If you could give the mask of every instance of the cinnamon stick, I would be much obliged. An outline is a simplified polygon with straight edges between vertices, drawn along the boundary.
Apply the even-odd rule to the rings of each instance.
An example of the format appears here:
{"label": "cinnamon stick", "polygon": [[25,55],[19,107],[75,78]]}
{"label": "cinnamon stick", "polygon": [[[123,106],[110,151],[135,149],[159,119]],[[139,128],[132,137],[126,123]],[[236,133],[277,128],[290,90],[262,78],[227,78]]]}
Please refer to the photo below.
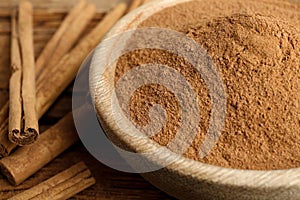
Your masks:
{"label": "cinnamon stick", "polygon": [[153,0],[144,0],[143,3],[143,4],[147,4],[149,2]]}
{"label": "cinnamon stick", "polygon": [[93,185],[96,181],[91,175],[91,173],[87,166],[82,162],[80,162],[66,170],[43,182],[36,186],[17,195],[9,199],[12,200],[31,200],[48,199],[55,200],[68,199],[73,196],[89,187]]}
{"label": "cinnamon stick", "polygon": [[140,6],[143,2],[142,0],[132,0],[130,5],[127,11],[127,13],[128,13]]}
{"label": "cinnamon stick", "polygon": [[31,144],[36,141],[39,135],[39,128],[37,115],[35,106],[36,104],[35,65],[34,56],[33,33],[33,10],[32,5],[29,1],[25,0],[21,0],[19,6],[19,10],[18,27],[22,58],[22,85],[21,92],[23,107],[23,131],[9,132],[9,140],[14,143],[21,146]]}
{"label": "cinnamon stick", "polygon": [[[86,6],[84,1],[80,1],[78,5],[74,9],[66,19],[63,27],[58,30],[58,34],[55,34],[54,39],[51,40],[45,49],[46,49],[39,58],[37,62],[41,63],[47,53],[52,51],[52,47],[59,35],[63,32],[61,31],[68,28],[65,35],[66,39],[61,40],[60,44],[56,47],[57,49],[52,56],[49,62],[50,66],[55,64],[73,45],[88,24],[91,20],[95,12],[95,6],[92,4],[87,5],[83,10],[81,10],[82,6]],[[21,75],[19,70],[17,70],[17,66],[21,66],[21,62],[20,57],[14,56],[18,51],[17,46],[13,43],[18,44],[18,40],[16,39],[12,41],[12,45],[14,48],[12,52],[12,58],[14,58],[12,61],[12,66],[16,69],[13,69],[14,71],[11,82],[11,93],[13,98],[10,98],[13,106],[11,106],[10,125],[9,138],[12,142],[22,146],[25,145],[30,144],[36,140],[36,135],[35,128],[32,135],[26,135],[22,135],[21,130],[21,119],[16,115],[20,115],[22,112],[22,105],[18,105],[21,98],[17,96],[19,90],[16,80],[17,79],[21,80],[21,78],[15,76]],[[65,24],[71,20],[72,19],[71,23],[74,23],[71,25]],[[75,16],[79,11],[82,13],[78,16]],[[38,66],[39,70],[42,66]],[[27,92],[23,92],[23,94],[27,94]],[[73,20],[74,16],[77,18]],[[14,32],[15,36],[17,31]],[[18,64],[16,65],[16,61]]]}
{"label": "cinnamon stick", "polygon": [[[37,88],[39,88],[37,92],[37,113],[39,118],[44,114],[62,92],[71,82],[75,77],[79,68],[81,63],[88,55],[98,44],[107,31],[122,17],[126,10],[126,4],[122,3],[118,5],[104,17],[104,19],[85,37],[76,45],[71,52],[65,55],[56,66],[49,70],[47,78],[47,81],[41,81]],[[17,145],[12,145],[12,143],[8,141],[6,132],[0,132],[0,156],[7,156]]]}
{"label": "cinnamon stick", "polygon": [[59,95],[71,82],[75,77],[78,71],[80,66],[83,61],[88,55],[100,42],[103,37],[111,28],[123,15],[125,12],[127,7],[125,3],[120,3],[111,11],[107,14],[104,18],[88,35],[84,37],[72,51],[64,56],[59,63],[52,68],[50,73],[45,76],[45,80],[47,80],[47,84],[42,84],[38,89],[37,93],[38,97],[37,110],[39,111],[38,116],[40,116],[46,112]]}
{"label": "cinnamon stick", "polygon": [[16,11],[14,11],[12,16],[11,25],[12,23],[11,34],[11,72],[12,72],[9,85],[10,89],[9,94],[9,129],[10,135],[16,135],[21,134],[22,128],[22,108],[21,93],[22,71],[22,67],[19,43],[19,37],[17,32],[17,26]]}
{"label": "cinnamon stick", "polygon": [[79,1],[69,13],[62,23],[58,30],[56,31],[54,35],[51,39],[47,44],[38,58],[36,64],[36,76],[38,77],[43,70],[45,66],[46,63],[50,60],[53,53],[54,53],[57,46],[59,42],[68,29],[70,24],[76,19],[86,4],[86,0],[79,0]]}
{"label": "cinnamon stick", "polygon": [[[68,29],[65,32],[63,36],[58,43],[51,57],[51,58],[45,66],[49,69],[53,67],[73,46],[87,26],[92,19],[96,11],[96,8],[94,4],[87,4],[83,9],[77,18],[73,20],[72,24],[67,25]],[[46,77],[48,73],[48,70],[44,70],[40,75],[40,81],[43,81]]]}
{"label": "cinnamon stick", "polygon": [[25,146],[18,149],[11,155],[0,160],[0,167],[3,174],[7,177],[11,184],[18,185],[36,172],[72,145],[78,140],[78,136],[75,129],[73,121],[72,113],[69,113],[54,126],[49,129],[43,133],[40,137],[39,142],[33,144],[29,146]]}

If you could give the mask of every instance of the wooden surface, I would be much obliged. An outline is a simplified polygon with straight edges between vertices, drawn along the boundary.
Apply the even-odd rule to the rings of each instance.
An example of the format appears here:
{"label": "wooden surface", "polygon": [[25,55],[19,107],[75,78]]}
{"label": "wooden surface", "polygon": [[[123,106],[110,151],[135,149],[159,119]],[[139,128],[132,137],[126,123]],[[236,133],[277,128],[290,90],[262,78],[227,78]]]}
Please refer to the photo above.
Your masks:
{"label": "wooden surface", "polygon": [[[73,199],[171,199],[171,198],[148,183],[140,175],[134,174],[130,174],[119,172],[103,165],[96,160],[88,153],[80,142],[74,146],[60,156],[18,187],[14,187],[9,184],[4,177],[0,174],[0,200],[8,198],[43,181],[68,168],[79,161],[84,161],[90,168],[97,181],[96,185],[88,189],[77,195]],[[5,103],[8,97],[9,61],[10,20],[8,14],[9,13],[7,0],[0,0],[0,108]],[[43,5],[39,4],[41,9],[35,12],[35,52],[37,57],[46,43],[59,25],[65,14],[63,11],[42,12]],[[41,127],[41,131],[45,130],[55,123],[63,116],[71,110],[71,106],[72,86],[70,86],[40,121]],[[100,20],[103,14],[98,13],[93,23],[91,23],[90,28],[94,26],[96,22]]]}
{"label": "wooden surface", "polygon": [[[33,3],[36,11],[41,11],[50,13],[53,12],[65,12],[71,8],[78,0],[28,0]],[[87,2],[91,2],[95,4],[96,5],[99,12],[103,12],[120,2],[130,2],[130,0],[86,0]],[[0,0],[0,7],[3,8],[10,8],[15,6],[19,0]]]}

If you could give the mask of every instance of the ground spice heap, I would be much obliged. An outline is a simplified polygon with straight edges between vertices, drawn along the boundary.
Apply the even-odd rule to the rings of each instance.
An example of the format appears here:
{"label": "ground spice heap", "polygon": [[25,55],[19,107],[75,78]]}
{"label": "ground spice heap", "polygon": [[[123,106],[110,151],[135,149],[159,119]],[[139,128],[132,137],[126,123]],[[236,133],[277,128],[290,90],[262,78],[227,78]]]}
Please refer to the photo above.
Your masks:
{"label": "ground spice heap", "polygon": [[[299,25],[291,21],[288,15],[285,20],[280,19],[284,9],[275,16],[266,16],[269,12],[269,7],[258,6],[257,12],[248,12],[251,6],[242,4],[239,11],[234,6],[222,13],[216,8],[216,16],[203,17],[203,5],[191,3],[167,9],[153,16],[141,25],[145,27],[150,26],[166,27],[183,32],[200,44],[209,54],[218,68],[226,88],[227,102],[227,111],[225,123],[220,139],[209,155],[202,159],[198,157],[199,150],[208,128],[210,118],[211,104],[207,88],[201,76],[196,75],[193,67],[185,60],[173,54],[159,50],[147,49],[135,51],[127,54],[120,58],[116,70],[116,81],[129,70],[141,64],[157,62],[165,64],[179,71],[189,82],[197,94],[199,107],[201,111],[201,117],[199,125],[199,131],[191,147],[186,151],[185,156],[189,158],[210,164],[230,168],[264,170],[293,168],[300,167],[300,81],[300,44]],[[161,85],[146,85],[135,92],[131,99],[131,119],[141,126],[149,123],[148,110],[154,104],[159,103],[167,110],[167,121],[161,132],[151,139],[162,145],[166,145],[175,135],[181,123],[180,107],[173,93]],[[228,1],[224,6],[234,5],[234,1]],[[258,2],[250,1],[244,4],[252,4],[257,6]],[[193,7],[196,12],[191,14],[187,11]],[[164,24],[160,18],[168,15]],[[167,20],[179,16],[176,22]],[[217,2],[211,0],[212,4]],[[299,10],[299,6],[294,8]],[[272,5],[272,1],[268,2]]]}

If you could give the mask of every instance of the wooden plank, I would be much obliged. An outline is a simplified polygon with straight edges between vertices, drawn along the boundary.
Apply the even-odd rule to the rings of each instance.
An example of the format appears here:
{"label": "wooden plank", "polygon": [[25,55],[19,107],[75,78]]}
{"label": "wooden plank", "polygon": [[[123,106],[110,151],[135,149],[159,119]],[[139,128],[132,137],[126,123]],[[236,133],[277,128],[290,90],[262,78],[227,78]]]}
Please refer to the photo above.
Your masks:
{"label": "wooden plank", "polygon": [[17,187],[11,187],[0,175],[0,200],[3,200],[11,197],[14,195],[32,187],[53,176],[63,170],[80,161],[84,161],[91,170],[93,175],[97,179],[97,184],[75,196],[73,199],[80,199],[84,200],[97,199],[106,199],[115,200],[122,199],[126,200],[137,199],[172,199],[158,190],[145,181],[141,176],[134,174],[123,173],[109,168],[103,165],[93,158],[84,148],[81,144],[77,144],[45,167],[36,174],[21,185]]}
{"label": "wooden plank", "polygon": [[61,95],[61,96],[54,104],[48,112],[47,112],[42,120],[51,121],[57,121],[64,116],[69,113],[72,109],[72,95],[65,92],[65,93]]}
{"label": "wooden plank", "polygon": [[[51,13],[65,13],[78,1],[76,0],[59,0],[61,1],[53,0],[30,0],[33,4],[34,5],[34,9],[40,11],[38,12]],[[87,1],[92,2],[96,5],[98,13],[99,12],[105,12],[110,9],[114,6],[121,2],[125,2],[129,4],[130,0],[111,0],[107,1],[103,0],[89,0]],[[11,9],[17,5],[18,0],[0,0],[0,16],[8,16],[10,13],[10,9]]]}
{"label": "wooden plank", "polygon": [[9,95],[8,90],[0,90],[0,109],[4,106],[8,99]]}
{"label": "wooden plank", "polygon": [[10,32],[10,23],[8,19],[6,18],[2,19],[4,18],[0,18],[0,34],[6,33],[6,34]]}
{"label": "wooden plank", "polygon": [[0,35],[0,74],[0,89],[8,89],[8,83],[10,75],[10,36],[8,35]]}

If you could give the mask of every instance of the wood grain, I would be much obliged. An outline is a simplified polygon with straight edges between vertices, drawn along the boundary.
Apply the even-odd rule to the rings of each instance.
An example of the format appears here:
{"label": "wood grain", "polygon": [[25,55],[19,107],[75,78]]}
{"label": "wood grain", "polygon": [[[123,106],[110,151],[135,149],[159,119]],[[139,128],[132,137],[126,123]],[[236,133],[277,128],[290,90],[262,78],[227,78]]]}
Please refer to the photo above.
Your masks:
{"label": "wood grain", "polygon": [[10,198],[10,200],[31,200],[36,199],[36,200],[49,198],[54,199],[67,199],[84,190],[94,184],[95,184],[95,180],[92,176],[90,171],[83,161],[79,163],[47,180],[47,181],[41,183],[22,193]]}
{"label": "wood grain", "polygon": [[0,34],[0,73],[0,89],[8,89],[10,73],[10,50],[9,52],[10,46],[10,35],[4,35]]}
{"label": "wood grain", "polygon": [[172,199],[152,186],[137,174],[129,174],[116,171],[103,165],[93,158],[85,149],[82,144],[79,143],[73,147],[52,162],[41,170],[31,178],[26,181],[21,185],[17,187],[13,187],[0,175],[0,200],[3,200],[11,197],[14,195],[32,187],[48,179],[63,170],[73,165],[82,160],[85,162],[92,172],[97,181],[97,184],[90,188],[75,196],[73,199],[102,199],[126,199]]}
{"label": "wood grain", "polygon": [[[33,4],[35,9],[41,12],[52,13],[56,12],[65,13],[78,1],[76,0],[59,0],[61,1],[55,0],[30,0]],[[94,3],[97,7],[98,12],[104,12],[110,9],[114,6],[121,2],[125,2],[129,4],[130,0],[111,0],[107,1],[103,0],[90,0],[88,1]],[[3,8],[1,12],[0,11],[0,16],[6,16],[10,14],[9,10],[17,4],[18,0],[0,0],[0,8]]]}
{"label": "wood grain", "polygon": [[[8,99],[9,95],[8,90],[1,90],[0,88],[0,98],[1,96],[0,101],[0,108],[2,108],[4,106]],[[1,72],[0,74],[0,78],[2,76]]]}

